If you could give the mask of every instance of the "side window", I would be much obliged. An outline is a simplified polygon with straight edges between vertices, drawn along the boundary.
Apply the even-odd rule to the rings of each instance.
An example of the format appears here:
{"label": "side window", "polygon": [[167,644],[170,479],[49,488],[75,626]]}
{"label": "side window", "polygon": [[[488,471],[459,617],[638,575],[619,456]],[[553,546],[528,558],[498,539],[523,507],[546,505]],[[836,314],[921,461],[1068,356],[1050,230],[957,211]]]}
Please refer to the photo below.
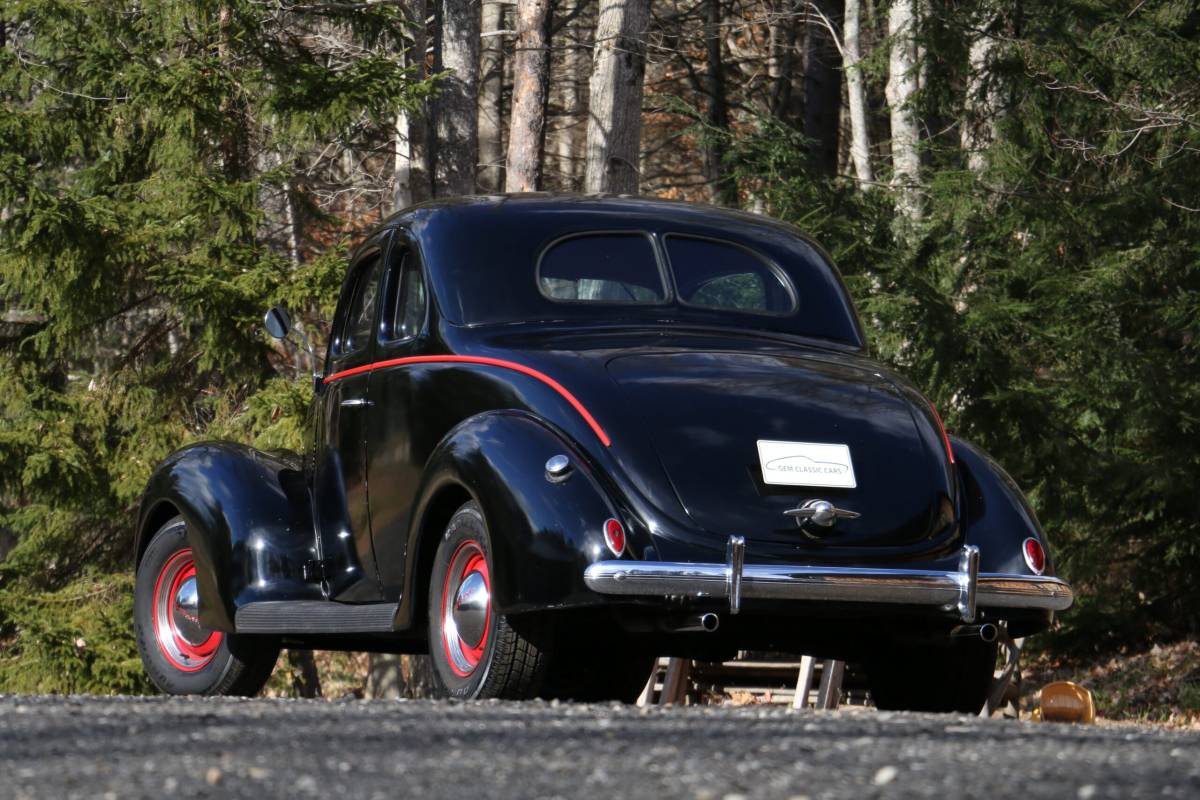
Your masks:
{"label": "side window", "polygon": [[347,313],[345,330],[339,350],[339,355],[355,352],[366,346],[370,340],[373,326],[381,273],[379,256],[375,255],[360,269],[360,275]]}
{"label": "side window", "polygon": [[425,283],[420,263],[411,250],[403,258],[402,282],[399,290],[396,294],[396,304],[393,317],[394,321],[392,338],[399,340],[410,338],[418,334],[425,319],[426,301]]}
{"label": "side window", "polygon": [[669,234],[665,239],[666,249],[681,301],[689,305],[711,309],[781,315],[793,313],[796,304],[795,293],[787,277],[758,254],[734,244],[707,239]]}

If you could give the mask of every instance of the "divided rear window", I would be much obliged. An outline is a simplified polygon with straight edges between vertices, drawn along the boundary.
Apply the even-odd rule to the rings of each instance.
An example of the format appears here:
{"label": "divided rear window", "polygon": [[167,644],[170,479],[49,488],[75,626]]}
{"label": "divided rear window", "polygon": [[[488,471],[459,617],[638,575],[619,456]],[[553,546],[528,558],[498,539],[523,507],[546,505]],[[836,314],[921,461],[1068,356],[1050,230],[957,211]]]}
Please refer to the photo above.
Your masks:
{"label": "divided rear window", "polygon": [[[538,284],[544,297],[560,302],[631,305],[665,303],[671,293],[656,252],[656,244],[649,234],[638,232],[577,234],[554,242],[543,252],[538,269]],[[670,234],[661,238],[676,300],[683,305],[703,309],[757,314],[790,315],[797,307],[797,295],[789,277],[764,257],[740,245],[704,237]]]}
{"label": "divided rear window", "polygon": [[539,288],[546,297],[562,302],[633,304],[651,304],[664,302],[667,294],[652,240],[643,233],[599,233],[578,235],[559,240],[548,247],[541,257],[538,269]]}

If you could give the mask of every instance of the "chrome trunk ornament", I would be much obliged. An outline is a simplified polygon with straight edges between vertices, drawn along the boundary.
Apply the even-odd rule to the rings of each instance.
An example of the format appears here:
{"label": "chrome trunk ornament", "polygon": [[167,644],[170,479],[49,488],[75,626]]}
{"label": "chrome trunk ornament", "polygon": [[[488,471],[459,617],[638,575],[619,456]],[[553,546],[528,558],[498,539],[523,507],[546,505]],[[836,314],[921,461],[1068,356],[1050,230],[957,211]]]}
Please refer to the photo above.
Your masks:
{"label": "chrome trunk ornament", "polygon": [[862,515],[857,512],[838,508],[828,501],[820,499],[813,499],[806,501],[802,506],[783,512],[787,516],[792,517],[801,528],[806,522],[825,528],[832,527],[838,519],[855,519]]}

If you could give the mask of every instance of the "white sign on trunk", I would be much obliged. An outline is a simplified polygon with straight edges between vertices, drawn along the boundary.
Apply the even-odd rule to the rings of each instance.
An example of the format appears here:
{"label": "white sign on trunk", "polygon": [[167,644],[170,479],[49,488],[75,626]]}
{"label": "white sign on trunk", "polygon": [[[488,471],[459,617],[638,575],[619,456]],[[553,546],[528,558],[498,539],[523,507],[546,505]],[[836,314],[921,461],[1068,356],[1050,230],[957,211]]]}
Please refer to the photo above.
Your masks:
{"label": "white sign on trunk", "polygon": [[832,444],[759,440],[757,444],[764,484],[822,487],[856,488],[856,481],[849,448],[843,444]]}

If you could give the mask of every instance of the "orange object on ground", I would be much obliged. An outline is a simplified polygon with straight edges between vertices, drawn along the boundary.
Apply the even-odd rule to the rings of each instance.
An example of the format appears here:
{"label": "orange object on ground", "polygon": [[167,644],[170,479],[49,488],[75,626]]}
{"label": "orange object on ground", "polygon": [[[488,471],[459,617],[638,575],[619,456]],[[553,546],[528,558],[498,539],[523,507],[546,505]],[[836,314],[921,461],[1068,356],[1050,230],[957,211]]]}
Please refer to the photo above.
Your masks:
{"label": "orange object on ground", "polygon": [[1040,710],[1042,719],[1046,721],[1085,723],[1092,723],[1095,718],[1095,709],[1092,694],[1089,690],[1072,682],[1064,681],[1047,684],[1041,691]]}

